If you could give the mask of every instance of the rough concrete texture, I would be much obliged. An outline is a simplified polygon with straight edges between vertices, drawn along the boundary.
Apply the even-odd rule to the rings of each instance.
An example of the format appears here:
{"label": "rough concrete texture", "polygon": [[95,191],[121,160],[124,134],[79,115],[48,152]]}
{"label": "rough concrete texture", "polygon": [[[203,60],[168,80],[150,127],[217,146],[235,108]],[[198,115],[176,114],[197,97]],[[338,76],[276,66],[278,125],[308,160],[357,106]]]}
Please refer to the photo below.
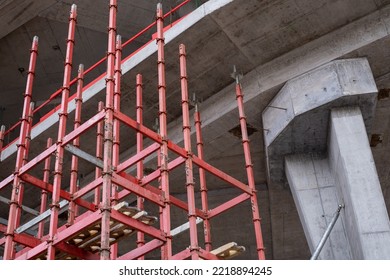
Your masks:
{"label": "rough concrete texture", "polygon": [[[321,156],[315,155],[292,155],[287,157],[285,161],[286,169],[286,174],[300,218],[310,250],[313,253],[320,241],[339,204],[334,178],[330,171],[329,165],[327,159]],[[344,228],[344,221],[340,219],[335,225],[328,240],[322,250],[319,259],[351,259],[352,257],[348,240]]]}
{"label": "rough concrete texture", "polygon": [[343,213],[346,225],[346,232],[351,245],[353,258],[358,259],[390,259],[390,224],[388,215],[375,165],[369,144],[362,115],[359,108],[342,108],[332,110],[331,115],[330,139],[329,152],[330,167],[335,178],[335,182],[338,187],[339,194],[339,198],[345,205],[345,210]]}
{"label": "rough concrete texture", "polygon": [[[320,255],[321,259],[390,259],[390,223],[373,157],[369,143],[366,128],[370,122],[375,106],[374,100],[376,87],[367,60],[361,59],[352,61],[344,60],[331,63],[288,82],[271,103],[263,114],[263,123],[273,127],[264,135],[268,155],[279,160],[285,160],[284,168],[311,252],[314,251],[339,205],[346,205],[339,220],[336,224],[329,239]],[[361,105],[362,111],[358,106],[339,107],[348,103]],[[268,166],[271,176],[274,167],[268,160]],[[369,97],[362,102],[360,98]]]}
{"label": "rough concrete texture", "polygon": [[266,150],[266,158],[268,170],[268,181],[273,183],[284,184],[285,180],[283,160],[283,156],[288,154],[312,152],[325,152],[327,142],[327,124],[329,117],[329,108],[351,104],[360,106],[367,124],[371,123],[375,108],[377,89],[367,60],[363,58],[356,59],[340,60],[331,62],[308,73],[288,81],[263,112],[264,139]]}

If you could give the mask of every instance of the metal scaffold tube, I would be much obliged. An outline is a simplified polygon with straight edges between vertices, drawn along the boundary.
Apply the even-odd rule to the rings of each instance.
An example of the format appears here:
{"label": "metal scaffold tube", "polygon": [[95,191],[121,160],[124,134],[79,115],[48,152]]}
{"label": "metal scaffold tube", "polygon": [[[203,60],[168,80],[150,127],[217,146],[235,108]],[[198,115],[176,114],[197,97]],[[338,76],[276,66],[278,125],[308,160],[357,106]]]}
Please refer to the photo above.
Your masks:
{"label": "metal scaffold tube", "polygon": [[[103,142],[104,134],[103,129],[104,123],[105,122],[101,121],[97,123],[96,136],[96,157],[97,159],[102,161],[103,159]],[[98,206],[101,200],[101,187],[99,186],[95,188],[94,193],[94,204]],[[101,178],[102,174],[102,170],[98,165],[95,169],[95,179]],[[98,106],[98,112],[102,112],[104,109],[104,103],[99,101]]]}
{"label": "metal scaffold tube", "polygon": [[[120,111],[121,91],[121,77],[122,73],[121,69],[122,53],[122,40],[120,35],[116,35],[116,54],[114,74],[115,84],[114,91],[113,104],[115,112]],[[120,121],[114,118],[113,123],[113,153],[112,164],[114,169],[118,166],[119,162],[120,150]],[[118,186],[112,184],[111,196],[112,206],[116,205],[118,202]],[[111,245],[111,259],[116,259],[118,255],[118,244]]]}
{"label": "metal scaffold tube", "polygon": [[111,201],[112,170],[113,164],[112,158],[113,156],[113,119],[114,107],[115,77],[115,56],[116,34],[116,26],[117,4],[117,0],[110,0],[109,11],[108,45],[107,58],[106,89],[104,137],[103,158],[104,165],[102,175],[103,177],[101,208],[101,237],[100,256],[101,260],[110,260],[110,223]]}
{"label": "metal scaffold tube", "polygon": [[258,204],[257,196],[257,192],[255,186],[255,182],[254,178],[253,167],[250,151],[249,139],[247,130],[246,115],[245,117],[243,97],[240,80],[240,74],[236,71],[236,67],[234,67],[233,77],[235,78],[236,84],[236,98],[238,106],[240,123],[242,138],[242,144],[243,146],[245,159],[247,176],[248,180],[248,185],[251,191],[250,198],[252,209],[253,221],[255,232],[258,256],[259,260],[265,260],[265,256],[263,240],[261,226],[261,221]]}
{"label": "metal scaffold tube", "polygon": [[[27,132],[25,140],[25,146],[23,158],[23,165],[27,164],[30,147],[31,139],[31,132],[33,121],[34,102],[30,102],[30,105],[28,115],[28,119]],[[20,222],[23,208],[23,199],[24,195],[25,183],[24,181],[21,181],[17,199],[19,207],[17,209],[15,228],[17,228],[20,226]]]}
{"label": "metal scaffold tube", "polygon": [[[78,70],[77,85],[77,89],[75,101],[76,103],[74,125],[74,130],[81,126],[81,117],[82,101],[83,103],[82,96],[83,89],[84,71],[84,67],[81,63]],[[73,195],[77,191],[78,173],[78,157],[72,154],[70,177],[70,194]],[[77,215],[77,204],[71,201],[69,204],[68,213],[68,225],[72,225]],[[80,147],[80,140],[77,136],[73,141],[73,146]]]}
{"label": "metal scaffold tube", "polygon": [[[43,174],[43,182],[47,184],[49,183],[50,171],[51,157],[47,157],[45,160]],[[41,191],[41,195],[40,214],[41,214],[45,212],[47,207],[48,193],[45,189]],[[44,235],[44,230],[45,222],[41,221],[38,226],[37,238],[41,239]],[[48,138],[46,148],[48,148],[53,145],[52,144],[52,138]]]}
{"label": "metal scaffold tube", "polygon": [[185,45],[181,44],[179,47],[180,69],[181,90],[182,98],[183,129],[184,147],[187,153],[187,156],[185,164],[186,176],[187,200],[188,200],[188,213],[190,236],[190,247],[191,257],[194,261],[199,259],[199,248],[198,243],[197,228],[195,206],[195,198],[193,168],[192,156],[191,139],[191,130],[189,112],[188,84],[187,70],[186,59],[186,52]]}
{"label": "metal scaffold tube", "polygon": [[171,227],[170,200],[169,179],[168,156],[168,144],[167,123],[166,100],[166,90],[165,69],[164,40],[164,21],[162,8],[162,4],[160,2],[157,6],[157,45],[158,51],[157,49],[158,79],[159,107],[159,117],[160,135],[162,140],[161,149],[161,179],[160,177],[162,193],[163,193],[164,206],[162,210],[162,218],[163,230],[166,235],[167,240],[164,246],[164,254],[163,259],[169,259],[172,255],[172,238],[170,233]]}
{"label": "metal scaffold tube", "polygon": [[[204,158],[203,144],[203,140],[201,128],[201,119],[198,105],[196,102],[195,107],[194,118],[196,133],[197,152],[199,159],[203,160]],[[208,213],[209,209],[207,192],[208,192],[206,180],[206,173],[203,168],[199,168],[199,176],[201,196],[202,210],[204,213]],[[212,249],[211,232],[211,228],[210,221],[206,215],[206,219],[204,219],[204,231],[205,247],[206,251],[211,251]]]}
{"label": "metal scaffold tube", "polygon": [[332,231],[332,230],[338,219],[342,208],[344,208],[344,205],[338,205],[338,207],[332,218],[332,219],[323,235],[314,252],[310,260],[317,260],[324,246]]}
{"label": "metal scaffold tube", "polygon": [[[136,77],[136,121],[141,125],[143,125],[143,104],[142,100],[143,96],[142,81],[142,75],[138,74]],[[143,170],[144,166],[143,164],[143,160],[140,160],[137,164],[137,178],[141,183],[144,174]],[[141,132],[137,132],[136,136],[137,140],[137,153],[140,153],[143,149],[143,136]],[[145,237],[144,233],[139,231],[137,234],[137,248],[141,247],[145,245]],[[138,195],[137,200],[137,206],[140,210],[144,210],[144,198]],[[143,260],[145,256],[142,256],[137,259],[139,260]]]}
{"label": "metal scaffold tube", "polygon": [[53,187],[52,202],[50,206],[51,212],[48,244],[47,259],[53,260],[55,257],[56,250],[53,244],[56,234],[57,234],[59,205],[61,186],[63,167],[64,149],[62,145],[63,139],[66,134],[66,127],[68,115],[68,107],[70,88],[70,83],[73,57],[74,39],[77,15],[77,6],[72,4],[69,20],[69,24],[66,55],[65,62],[63,84],[61,103],[61,112],[59,115],[59,124],[57,140],[56,157],[54,171]]}
{"label": "metal scaffold tube", "polygon": [[30,51],[30,60],[25,93],[24,94],[24,103],[22,115],[22,120],[19,139],[19,144],[18,144],[16,160],[13,183],[10,206],[7,230],[5,236],[4,260],[8,260],[12,258],[14,253],[14,233],[17,223],[18,208],[22,206],[19,204],[18,199],[21,181],[19,177],[19,169],[23,166],[26,153],[26,138],[28,134],[29,126],[30,105],[32,96],[32,90],[35,74],[35,69],[38,50],[38,37],[34,36],[32,44],[32,47]]}

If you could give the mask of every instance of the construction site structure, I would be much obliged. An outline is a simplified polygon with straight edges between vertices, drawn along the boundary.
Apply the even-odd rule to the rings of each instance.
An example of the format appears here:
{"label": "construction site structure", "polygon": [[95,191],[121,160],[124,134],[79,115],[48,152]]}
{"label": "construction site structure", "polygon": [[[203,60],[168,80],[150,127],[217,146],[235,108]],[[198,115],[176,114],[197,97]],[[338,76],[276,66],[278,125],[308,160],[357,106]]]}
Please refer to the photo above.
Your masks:
{"label": "construction site structure", "polygon": [[[143,78],[141,74],[136,75],[136,120],[121,112],[121,72],[122,50],[129,42],[122,44],[120,36],[116,32],[117,0],[109,0],[108,56],[99,62],[107,61],[105,103],[99,103],[98,113],[85,122],[81,121],[84,76],[92,69],[84,70],[84,66],[80,65],[77,77],[72,80],[71,75],[77,13],[77,5],[71,5],[63,83],[62,88],[50,97],[61,95],[61,112],[59,116],[57,139],[47,139],[46,149],[29,161],[30,135],[33,123],[33,114],[42,107],[34,108],[31,102],[38,48],[38,37],[33,39],[17,149],[15,172],[0,182],[0,189],[12,187],[8,225],[0,228],[4,235],[0,240],[0,245],[4,247],[4,260],[16,259],[99,259],[103,260],[118,259],[144,259],[149,252],[160,250],[161,259],[167,260],[200,259],[230,259],[246,249],[234,241],[217,248],[212,247],[211,219],[246,201],[250,201],[248,215],[252,214],[258,259],[265,259],[262,231],[247,129],[240,75],[235,71],[233,75],[236,82],[236,95],[248,183],[243,183],[206,162],[204,155],[199,105],[195,104],[194,116],[196,136],[196,153],[192,151],[191,143],[190,100],[189,95],[185,45],[179,45],[181,97],[184,148],[168,139],[165,69],[164,36],[164,18],[190,1],[185,1],[164,16],[161,5],[157,4],[156,27],[159,115],[157,132],[143,125]],[[242,193],[210,210],[208,203],[206,172],[224,181]],[[22,225],[20,221],[23,204],[23,191],[26,184],[35,187],[41,197],[39,216]],[[120,161],[120,145],[119,138],[121,124],[136,132],[137,149],[135,154]],[[170,171],[184,164],[187,201],[174,197],[170,191]],[[78,178],[79,158],[96,166],[94,179],[86,185],[80,185]],[[96,129],[96,155],[91,155],[80,149],[81,136],[92,129]],[[70,88],[74,84],[78,84],[74,99],[76,106],[73,130],[67,133],[68,105],[71,99]],[[188,223],[172,230],[171,207],[176,207],[187,213]],[[176,236],[189,229],[189,242],[187,247],[174,255],[172,248]],[[144,175],[143,160],[152,155],[157,157],[159,169]],[[118,246],[120,239],[136,233],[136,241],[130,250],[124,253]],[[65,152],[72,154],[69,187],[64,184],[64,175],[68,171],[63,168]],[[199,169],[199,184],[202,208],[196,208],[194,168]],[[147,214],[146,201],[159,207],[159,217]],[[44,165],[42,179],[29,174],[39,163]],[[203,221],[204,246],[199,245],[198,226]],[[67,223],[60,225],[58,216],[68,207]],[[135,207],[126,200],[130,194],[138,196]],[[3,147],[3,142],[6,132],[3,126],[0,131],[0,152]],[[33,226],[39,226],[36,237],[26,231]],[[133,166],[138,174],[134,177],[126,171]],[[144,147],[144,138],[151,139],[152,144]],[[169,153],[177,154],[175,159],[169,159]],[[44,222],[50,216],[49,226]],[[50,168],[54,158],[54,171]],[[150,183],[158,181],[157,187]],[[52,183],[49,174],[53,174]],[[152,28],[153,24],[144,30]]]}

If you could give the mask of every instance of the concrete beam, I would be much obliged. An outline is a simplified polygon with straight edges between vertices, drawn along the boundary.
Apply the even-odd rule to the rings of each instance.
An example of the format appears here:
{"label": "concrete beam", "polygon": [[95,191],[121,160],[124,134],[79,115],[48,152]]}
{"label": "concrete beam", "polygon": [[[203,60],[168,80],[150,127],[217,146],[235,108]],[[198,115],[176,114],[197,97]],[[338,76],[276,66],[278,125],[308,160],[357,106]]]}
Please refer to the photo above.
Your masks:
{"label": "concrete beam", "polygon": [[[263,125],[268,129],[264,133],[264,143],[266,150],[266,157],[269,183],[282,185],[286,182],[284,173],[284,156],[289,154],[306,153],[318,153],[325,152],[327,147],[327,125],[329,117],[330,108],[347,105],[361,106],[366,125],[369,127],[375,111],[377,89],[368,61],[364,58],[355,59],[339,60],[329,63],[287,82],[263,113]],[[286,110],[274,109],[276,108],[285,108]]]}

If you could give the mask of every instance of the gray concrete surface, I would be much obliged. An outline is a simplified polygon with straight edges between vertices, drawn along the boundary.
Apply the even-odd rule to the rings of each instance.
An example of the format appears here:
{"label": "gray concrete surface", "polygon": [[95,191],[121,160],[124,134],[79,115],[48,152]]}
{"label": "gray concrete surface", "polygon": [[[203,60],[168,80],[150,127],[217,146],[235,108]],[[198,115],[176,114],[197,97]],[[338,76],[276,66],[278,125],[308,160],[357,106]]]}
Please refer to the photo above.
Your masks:
{"label": "gray concrete surface", "polygon": [[345,211],[343,211],[343,216],[345,221],[346,231],[352,251],[353,259],[390,259],[390,224],[388,215],[375,165],[368,141],[364,123],[360,109],[357,107],[352,108],[347,108],[333,109],[331,113],[331,120],[329,142],[329,157],[330,167],[335,178],[335,183],[338,187],[338,195],[340,203],[345,204]]}

